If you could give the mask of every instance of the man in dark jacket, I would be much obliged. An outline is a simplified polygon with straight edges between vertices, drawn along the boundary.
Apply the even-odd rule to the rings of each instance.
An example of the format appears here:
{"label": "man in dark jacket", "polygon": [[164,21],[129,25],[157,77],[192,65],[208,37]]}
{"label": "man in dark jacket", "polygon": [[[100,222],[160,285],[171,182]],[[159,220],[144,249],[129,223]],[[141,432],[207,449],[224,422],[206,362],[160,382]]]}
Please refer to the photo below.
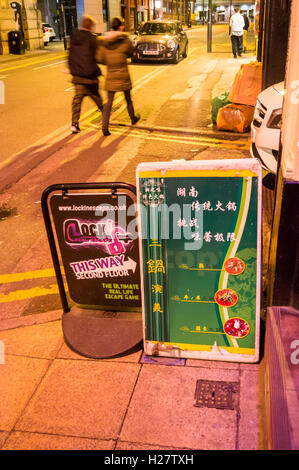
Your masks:
{"label": "man in dark jacket", "polygon": [[244,22],[245,23],[243,29],[243,50],[244,54],[246,52],[247,42],[247,35],[250,23],[249,24],[249,20],[246,14],[243,14]]}
{"label": "man in dark jacket", "polygon": [[75,93],[72,104],[72,124],[71,129],[72,133],[77,133],[80,131],[79,124],[81,105],[84,96],[88,96],[93,99],[101,112],[103,108],[102,98],[99,93],[98,77],[102,74],[98,66],[95,57],[98,45],[96,36],[93,32],[95,26],[95,22],[91,17],[85,16],[81,22],[81,29],[72,34],[70,42],[69,60],[69,66],[75,88]]}

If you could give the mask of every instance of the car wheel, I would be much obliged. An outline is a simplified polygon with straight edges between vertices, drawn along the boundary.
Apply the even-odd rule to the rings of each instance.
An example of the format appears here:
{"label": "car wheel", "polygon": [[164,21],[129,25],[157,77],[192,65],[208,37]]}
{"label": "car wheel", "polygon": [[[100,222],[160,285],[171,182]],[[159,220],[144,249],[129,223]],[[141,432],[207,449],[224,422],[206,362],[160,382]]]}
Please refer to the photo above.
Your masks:
{"label": "car wheel", "polygon": [[132,57],[131,59],[131,63],[136,63],[139,61],[137,59]]}
{"label": "car wheel", "polygon": [[182,54],[183,58],[186,58],[188,53],[188,42],[185,47],[184,53]]}
{"label": "car wheel", "polygon": [[44,45],[45,47],[48,43],[49,42],[44,42]]}
{"label": "car wheel", "polygon": [[175,53],[175,56],[173,58],[173,60],[172,60],[174,64],[177,64],[179,62],[180,56],[180,51],[178,46]]}

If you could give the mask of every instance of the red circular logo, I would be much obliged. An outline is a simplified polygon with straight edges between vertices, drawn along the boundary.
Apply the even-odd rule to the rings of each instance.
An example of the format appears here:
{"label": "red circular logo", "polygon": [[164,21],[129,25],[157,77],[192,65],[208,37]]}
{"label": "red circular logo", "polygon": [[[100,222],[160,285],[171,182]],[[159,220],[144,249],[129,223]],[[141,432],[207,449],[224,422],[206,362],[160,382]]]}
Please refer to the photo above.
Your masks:
{"label": "red circular logo", "polygon": [[237,302],[238,301],[238,297],[236,293],[232,290],[228,288],[217,291],[215,295],[215,301],[220,305],[226,307],[230,307],[234,306]]}
{"label": "red circular logo", "polygon": [[241,259],[237,258],[229,258],[229,259],[225,261],[224,266],[225,271],[233,275],[238,275],[242,273],[245,269],[245,264]]}
{"label": "red circular logo", "polygon": [[241,338],[245,337],[249,332],[249,324],[244,320],[240,318],[234,318],[227,320],[224,325],[224,330],[226,334],[234,337]]}

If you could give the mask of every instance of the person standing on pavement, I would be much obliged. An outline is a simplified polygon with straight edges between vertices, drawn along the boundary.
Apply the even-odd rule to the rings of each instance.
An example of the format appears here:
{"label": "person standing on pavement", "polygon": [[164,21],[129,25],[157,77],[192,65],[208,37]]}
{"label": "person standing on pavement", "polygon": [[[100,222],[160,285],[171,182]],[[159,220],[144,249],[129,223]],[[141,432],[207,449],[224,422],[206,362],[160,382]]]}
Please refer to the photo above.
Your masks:
{"label": "person standing on pavement", "polygon": [[232,45],[232,49],[234,57],[235,58],[237,58],[237,56],[241,57],[242,52],[243,48],[243,29],[245,25],[244,19],[242,15],[241,16],[239,7],[234,7],[234,9],[235,13],[231,16],[230,21],[230,26],[229,26]]}
{"label": "person standing on pavement", "polygon": [[102,73],[96,62],[96,54],[99,43],[96,36],[93,32],[96,24],[94,19],[88,16],[84,16],[81,21],[81,29],[75,32],[71,35],[69,56],[68,60],[70,71],[73,77],[72,82],[74,83],[75,93],[72,104],[72,124],[71,129],[72,133],[77,133],[80,131],[79,122],[82,101],[85,96],[89,96],[96,104],[99,110],[103,111],[103,102],[99,92],[99,87],[98,78]]}
{"label": "person standing on pavement", "polygon": [[244,23],[243,34],[243,50],[244,54],[246,52],[247,44],[247,35],[249,27],[249,20],[246,14],[243,15],[245,25]]}
{"label": "person standing on pavement", "polygon": [[128,69],[127,58],[131,57],[134,48],[132,43],[128,36],[124,31],[124,20],[118,16],[112,19],[112,31],[109,31],[104,38],[101,38],[97,58],[98,62],[107,66],[107,71],[105,83],[105,88],[107,91],[108,99],[105,104],[103,112],[102,129],[104,136],[110,135],[109,128],[109,122],[114,96],[116,92],[123,92],[126,100],[128,113],[132,124],[136,124],[140,118],[135,115],[134,107],[131,97],[131,93],[132,85]]}

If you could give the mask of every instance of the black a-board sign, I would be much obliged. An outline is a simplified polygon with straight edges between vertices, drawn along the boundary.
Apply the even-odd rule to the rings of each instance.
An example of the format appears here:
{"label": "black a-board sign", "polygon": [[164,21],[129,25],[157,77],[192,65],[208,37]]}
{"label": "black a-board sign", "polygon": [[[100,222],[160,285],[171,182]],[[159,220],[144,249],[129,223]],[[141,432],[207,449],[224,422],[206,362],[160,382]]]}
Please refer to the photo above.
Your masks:
{"label": "black a-board sign", "polygon": [[49,202],[69,293],[70,298],[77,304],[91,308],[101,308],[107,310],[132,310],[139,311],[141,306],[139,253],[136,220],[136,210],[134,202],[130,195],[125,192],[102,192],[100,193],[81,193],[53,194]]}

